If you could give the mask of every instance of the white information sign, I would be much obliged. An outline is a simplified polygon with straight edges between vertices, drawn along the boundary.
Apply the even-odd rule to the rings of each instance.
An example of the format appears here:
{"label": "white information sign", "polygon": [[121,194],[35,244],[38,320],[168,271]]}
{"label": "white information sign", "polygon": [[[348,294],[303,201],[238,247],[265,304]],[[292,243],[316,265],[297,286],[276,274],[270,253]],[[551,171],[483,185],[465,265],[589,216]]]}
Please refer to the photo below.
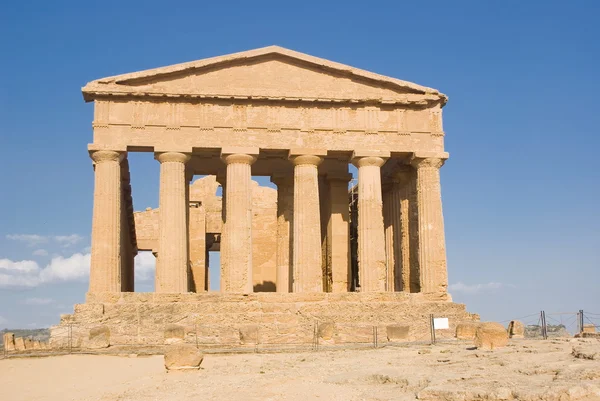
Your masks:
{"label": "white information sign", "polygon": [[434,326],[435,330],[445,329],[449,329],[449,325],[448,318],[434,318]]}

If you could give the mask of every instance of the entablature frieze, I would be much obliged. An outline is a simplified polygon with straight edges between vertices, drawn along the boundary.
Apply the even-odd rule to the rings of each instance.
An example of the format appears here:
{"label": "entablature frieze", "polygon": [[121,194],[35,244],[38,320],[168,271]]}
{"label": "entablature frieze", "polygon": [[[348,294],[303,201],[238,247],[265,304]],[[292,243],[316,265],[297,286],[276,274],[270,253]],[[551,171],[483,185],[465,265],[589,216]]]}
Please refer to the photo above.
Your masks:
{"label": "entablature frieze", "polygon": [[240,133],[256,130],[276,133],[286,130],[293,130],[311,133],[322,132],[337,135],[353,132],[366,134],[391,133],[408,136],[412,133],[426,133],[438,136],[443,136],[441,107],[415,109],[411,108],[401,108],[391,105],[368,105],[338,104],[326,106],[313,103],[303,104],[297,102],[292,104],[276,103],[238,103],[234,102],[206,103],[172,102],[155,102],[146,100],[127,101],[95,100],[94,130],[104,130],[114,126],[125,126],[134,131],[155,128],[160,128],[166,131],[178,131],[184,128],[192,128],[202,131],[215,131],[221,129],[229,129],[233,132]]}

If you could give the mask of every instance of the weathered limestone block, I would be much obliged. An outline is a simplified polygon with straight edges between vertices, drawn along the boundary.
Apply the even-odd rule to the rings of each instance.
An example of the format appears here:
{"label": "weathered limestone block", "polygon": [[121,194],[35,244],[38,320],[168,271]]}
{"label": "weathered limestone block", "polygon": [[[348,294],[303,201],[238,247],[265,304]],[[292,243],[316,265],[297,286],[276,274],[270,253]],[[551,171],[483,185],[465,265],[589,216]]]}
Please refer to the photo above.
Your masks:
{"label": "weathered limestone block", "polygon": [[25,343],[24,338],[20,337],[16,337],[14,341],[15,345],[15,350],[18,351],[23,351],[27,348],[25,348]]}
{"label": "weathered limestone block", "polygon": [[456,338],[466,340],[475,340],[476,331],[480,324],[478,323],[467,322],[465,323],[461,323],[457,324],[456,329]]}
{"label": "weathered limestone block", "polygon": [[88,347],[91,348],[105,348],[109,347],[110,343],[110,329],[106,326],[99,326],[91,329],[90,328],[88,340],[89,338]]}
{"label": "weathered limestone block", "polygon": [[3,339],[4,349],[9,352],[15,350],[15,340],[14,333],[13,333],[8,332],[3,335]]}
{"label": "weathered limestone block", "polygon": [[509,322],[508,331],[510,338],[524,338],[525,328],[524,324],[520,321],[517,320]]}
{"label": "weathered limestone block", "polygon": [[319,338],[323,339],[324,340],[330,340],[333,338],[335,326],[333,322],[326,322],[322,323],[319,323],[317,333]]}
{"label": "weathered limestone block", "polygon": [[244,326],[239,328],[240,344],[257,344],[259,341],[259,333],[260,325],[250,325]]}
{"label": "weathered limestone block", "polygon": [[26,350],[30,350],[34,348],[33,345],[33,340],[30,338],[24,338],[24,342],[25,348]]}
{"label": "weathered limestone block", "polygon": [[595,325],[591,324],[584,324],[583,327],[583,333],[594,333],[596,332],[596,328]]}
{"label": "weathered limestone block", "polygon": [[185,335],[185,328],[182,326],[172,324],[174,325],[169,325],[165,328],[164,335],[164,344],[171,344],[183,342]]}
{"label": "weathered limestone block", "polygon": [[484,322],[477,329],[475,337],[475,347],[482,349],[492,349],[503,347],[508,344],[508,332],[501,324],[493,322]]}
{"label": "weathered limestone block", "polygon": [[410,326],[406,325],[394,324],[386,326],[387,337],[388,341],[408,340],[409,336]]}
{"label": "weathered limestone block", "polygon": [[164,356],[164,364],[167,371],[174,370],[198,370],[203,360],[203,353],[194,346],[190,344],[174,344],[167,347]]}
{"label": "weathered limestone block", "polygon": [[37,350],[42,349],[41,344],[39,340],[32,340],[32,349]]}

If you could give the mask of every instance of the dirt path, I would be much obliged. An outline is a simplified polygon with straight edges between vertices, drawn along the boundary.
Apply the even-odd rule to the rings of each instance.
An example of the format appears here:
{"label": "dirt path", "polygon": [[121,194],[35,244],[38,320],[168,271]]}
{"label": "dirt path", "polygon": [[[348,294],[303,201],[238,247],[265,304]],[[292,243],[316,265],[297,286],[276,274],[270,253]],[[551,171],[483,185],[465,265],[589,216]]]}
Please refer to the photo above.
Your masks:
{"label": "dirt path", "polygon": [[[280,354],[207,355],[199,372],[165,373],[161,356],[133,357],[74,355],[43,358],[11,359],[0,360],[0,400],[20,401],[107,400],[139,401],[162,400],[394,400],[455,400],[600,400],[600,340],[515,340],[506,348],[493,351],[468,350],[465,344],[441,344],[433,346],[413,346],[366,350],[329,351]],[[578,357],[573,355],[573,347],[580,351]]]}

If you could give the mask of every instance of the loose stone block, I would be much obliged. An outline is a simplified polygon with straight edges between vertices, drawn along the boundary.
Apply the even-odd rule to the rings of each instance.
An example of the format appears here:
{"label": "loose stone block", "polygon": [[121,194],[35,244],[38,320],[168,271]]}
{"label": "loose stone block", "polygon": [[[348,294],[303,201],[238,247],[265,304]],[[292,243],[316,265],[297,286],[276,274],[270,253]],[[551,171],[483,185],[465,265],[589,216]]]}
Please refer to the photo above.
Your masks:
{"label": "loose stone block", "polygon": [[183,342],[185,335],[185,330],[183,326],[177,325],[170,325],[165,328],[164,334],[164,344],[171,344]]}
{"label": "loose stone block", "polygon": [[487,322],[481,324],[477,329],[475,337],[475,346],[480,349],[494,349],[506,346],[508,343],[508,332],[501,324],[493,322]]}
{"label": "loose stone block", "polygon": [[389,341],[407,340],[409,335],[410,327],[411,326],[395,324],[393,325],[388,325],[386,328],[388,342]]}
{"label": "loose stone block", "polygon": [[514,320],[509,323],[508,330],[510,338],[524,338],[525,328],[524,324],[518,320]]}
{"label": "loose stone block", "polygon": [[467,323],[459,323],[456,327],[456,338],[464,340],[475,340],[476,331],[480,324],[476,323],[469,322]]}
{"label": "loose stone block", "polygon": [[33,340],[30,338],[24,338],[24,340],[25,350],[29,350],[33,349]]}
{"label": "loose stone block", "polygon": [[32,343],[32,349],[36,350],[40,350],[42,348],[39,340],[33,340]]}
{"label": "loose stone block", "polygon": [[20,337],[16,337],[14,341],[15,345],[15,350],[18,351],[23,351],[27,348],[25,348],[25,343],[24,338]]}
{"label": "loose stone block", "polygon": [[3,335],[3,339],[4,349],[9,352],[15,350],[15,340],[14,333],[13,333],[8,332]]}
{"label": "loose stone block", "polygon": [[594,333],[596,332],[596,328],[595,325],[591,324],[584,324],[583,329],[583,333]]}
{"label": "loose stone block", "polygon": [[110,343],[110,331],[108,327],[104,326],[98,326],[90,329],[89,334],[89,338],[88,348],[105,348],[109,347]]}
{"label": "loose stone block", "polygon": [[167,371],[176,370],[198,370],[203,360],[203,353],[191,344],[174,344],[168,346],[164,355],[164,364]]}

